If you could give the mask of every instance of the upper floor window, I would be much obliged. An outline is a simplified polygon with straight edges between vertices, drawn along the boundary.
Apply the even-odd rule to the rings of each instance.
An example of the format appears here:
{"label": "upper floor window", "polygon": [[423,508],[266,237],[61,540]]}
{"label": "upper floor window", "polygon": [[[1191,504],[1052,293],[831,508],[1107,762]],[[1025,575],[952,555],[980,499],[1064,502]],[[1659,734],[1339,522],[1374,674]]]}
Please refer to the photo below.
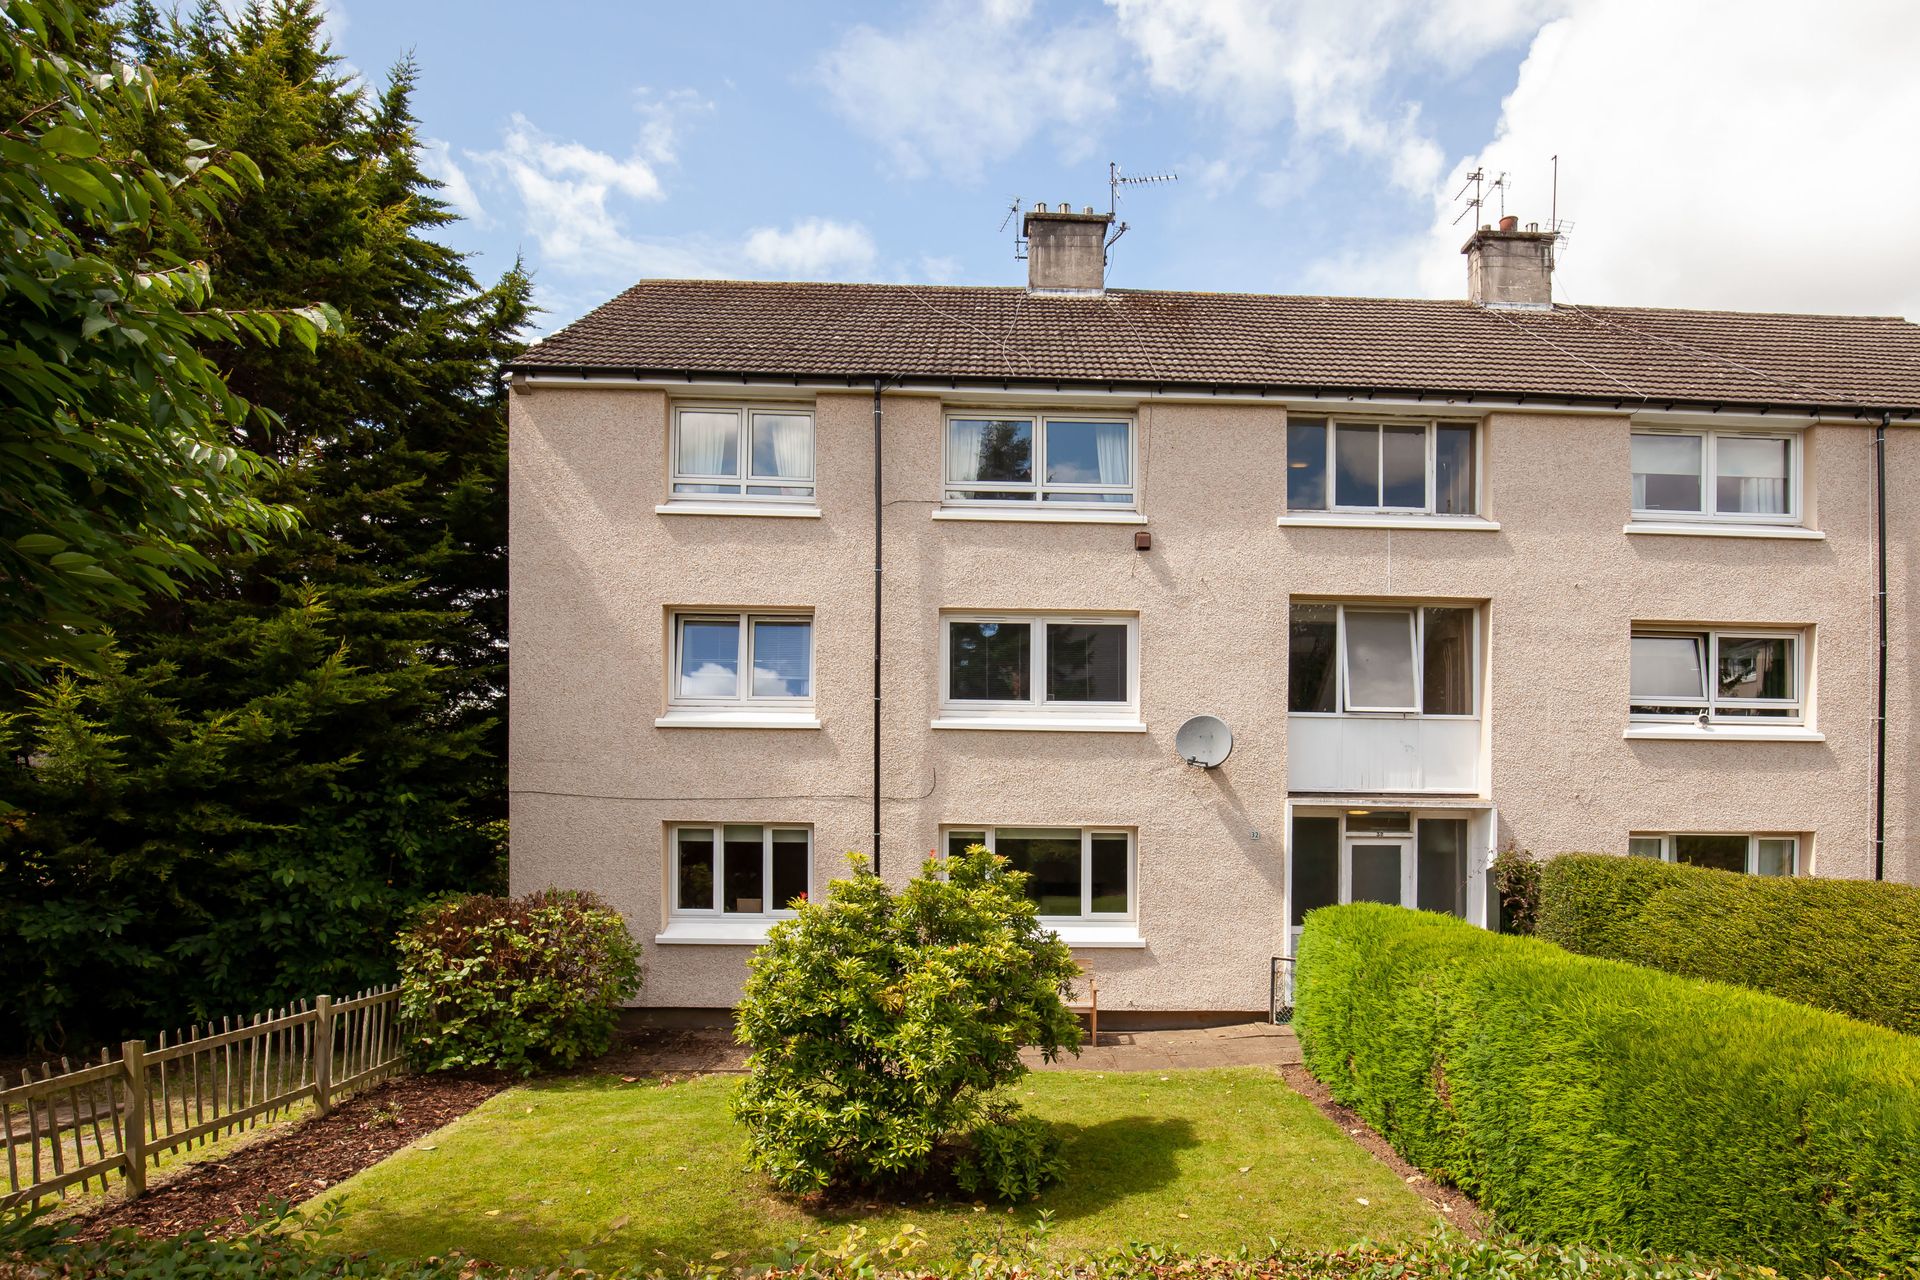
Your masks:
{"label": "upper floor window", "polygon": [[1001,415],[953,414],[946,417],[944,459],[945,501],[950,504],[1044,505],[1050,507],[1130,508],[1135,501],[1133,420],[1085,414],[1035,415]]}
{"label": "upper floor window", "polygon": [[1289,711],[1297,714],[1387,713],[1405,715],[1470,717],[1476,714],[1478,611],[1468,606],[1402,606],[1366,603],[1343,604],[1295,601],[1292,606],[1289,641]]}
{"label": "upper floor window", "polygon": [[1335,421],[1288,418],[1287,504],[1290,511],[1317,511],[1422,514],[1471,516],[1477,514],[1476,427],[1471,423]]}
{"label": "upper floor window", "polygon": [[1734,834],[1670,833],[1666,834],[1634,834],[1629,839],[1629,856],[1695,865],[1742,873],[1775,876],[1797,875],[1799,841],[1796,837]]}
{"label": "upper floor window", "polygon": [[1138,619],[1131,616],[1097,615],[1084,617],[1039,615],[952,614],[943,616],[943,707],[950,711],[1019,716],[1133,717],[1137,704]]}
{"label": "upper floor window", "polygon": [[812,413],[802,409],[740,405],[688,404],[674,408],[671,453],[671,492],[673,499],[697,501],[805,502],[814,499],[814,426]]}
{"label": "upper floor window", "polygon": [[1636,431],[1631,436],[1632,506],[1635,519],[1668,520],[1682,519],[1781,524],[1797,523],[1800,517],[1798,435],[1706,431]]}
{"label": "upper floor window", "polygon": [[1133,834],[1127,830],[1068,827],[979,827],[949,829],[944,836],[948,855],[962,854],[969,846],[982,845],[1009,861],[1013,869],[1027,874],[1026,895],[1035,902],[1040,916],[1048,920],[1118,923],[1134,918]]}
{"label": "upper floor window", "polygon": [[795,710],[812,704],[813,620],[809,613],[685,612],[673,614],[673,656],[672,703],[688,707],[744,707]]}
{"label": "upper floor window", "polygon": [[1752,723],[1759,721],[1798,723],[1803,717],[1803,634],[1797,633],[1634,628],[1631,639],[1630,688],[1632,718],[1639,720]]}
{"label": "upper floor window", "polygon": [[673,827],[670,832],[671,915],[678,917],[740,918],[791,915],[796,903],[807,899],[810,887],[811,831],[804,827],[755,824],[698,824]]}

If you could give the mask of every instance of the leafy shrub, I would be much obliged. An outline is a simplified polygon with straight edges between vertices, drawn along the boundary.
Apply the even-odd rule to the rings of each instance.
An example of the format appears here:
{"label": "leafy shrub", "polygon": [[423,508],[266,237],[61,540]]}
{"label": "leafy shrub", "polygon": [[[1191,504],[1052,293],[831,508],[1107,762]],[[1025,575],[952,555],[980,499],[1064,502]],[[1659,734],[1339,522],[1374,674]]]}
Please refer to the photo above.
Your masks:
{"label": "leafy shrub", "polygon": [[[749,1134],[749,1164],[789,1193],[812,1193],[838,1186],[894,1183],[934,1172],[986,1121],[1010,1121],[1016,1109],[994,1095],[1024,1074],[1020,1046],[1037,1044],[1048,1058],[1079,1047],[1079,1026],[1063,1000],[1078,970],[1066,945],[1039,925],[1034,905],[1021,891],[1025,877],[977,845],[963,855],[932,862],[898,895],[854,860],[855,875],[832,883],[827,901],[802,904],[796,918],[776,924],[749,963],[750,973],[736,1016],[736,1035],[751,1048],[748,1078],[733,1111]],[[994,1181],[1034,1185],[1052,1170],[1045,1160],[1014,1168],[1023,1157],[1007,1134],[995,1132]]]}
{"label": "leafy shrub", "polygon": [[1900,884],[1801,877],[1762,877],[1641,859],[1591,854],[1558,856],[1546,865],[1539,935],[1576,952],[1749,987],[1912,1034],[1920,1034],[1920,889]]}
{"label": "leafy shrub", "polygon": [[1034,1116],[992,1116],[975,1127],[968,1136],[967,1148],[957,1156],[954,1169],[956,1183],[968,1194],[989,1195],[1008,1201],[1031,1199],[1049,1185],[1064,1180],[1066,1169],[1062,1140],[1053,1126]]}
{"label": "leafy shrub", "polygon": [[591,893],[550,889],[513,899],[474,894],[427,906],[397,941],[401,957],[401,1014],[410,1027],[415,1055],[426,1070],[492,1066],[528,1075],[542,1068],[566,1068],[609,1049],[619,1006],[639,990],[642,976],[639,950],[620,916]]}
{"label": "leafy shrub", "polygon": [[1495,856],[1490,865],[1493,882],[1500,906],[1500,928],[1502,932],[1529,935],[1536,931],[1541,878],[1541,867],[1528,852],[1508,847]]}
{"label": "leafy shrub", "polygon": [[1298,1029],[1307,1065],[1339,1100],[1369,1119],[1405,1157],[1472,1194],[1506,1226],[1537,1240],[1595,1242],[1764,1263],[1802,1274],[1838,1267],[1905,1273],[1920,1266],[1920,1042],[1760,993],[1574,955],[1537,939],[1495,936],[1448,917],[1363,904],[1323,909],[1309,917],[1299,949]]}

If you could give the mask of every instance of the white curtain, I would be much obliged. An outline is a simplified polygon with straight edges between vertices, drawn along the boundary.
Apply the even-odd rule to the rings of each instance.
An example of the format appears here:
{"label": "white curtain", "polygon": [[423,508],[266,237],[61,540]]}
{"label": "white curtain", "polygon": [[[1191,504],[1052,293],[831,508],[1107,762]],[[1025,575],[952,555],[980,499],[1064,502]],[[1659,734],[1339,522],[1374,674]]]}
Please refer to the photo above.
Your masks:
{"label": "white curtain", "polygon": [[754,414],[754,471],[755,476],[807,481],[813,477],[812,419],[806,415],[783,414]]}
{"label": "white curtain", "polygon": [[1125,485],[1130,483],[1130,447],[1128,425],[1124,423],[1095,423],[1099,476],[1099,484]]}
{"label": "white curtain", "polygon": [[681,475],[698,476],[735,476],[738,472],[738,450],[739,418],[737,413],[701,410],[680,412],[678,423],[678,470]]}
{"label": "white curtain", "polygon": [[948,483],[969,483],[978,481],[985,435],[988,424],[985,420],[952,419],[947,424],[946,469]]}
{"label": "white curtain", "polygon": [[1741,477],[1736,479],[1724,477],[1721,482],[1720,510],[1752,514],[1784,514],[1786,510],[1786,480],[1761,477]]}

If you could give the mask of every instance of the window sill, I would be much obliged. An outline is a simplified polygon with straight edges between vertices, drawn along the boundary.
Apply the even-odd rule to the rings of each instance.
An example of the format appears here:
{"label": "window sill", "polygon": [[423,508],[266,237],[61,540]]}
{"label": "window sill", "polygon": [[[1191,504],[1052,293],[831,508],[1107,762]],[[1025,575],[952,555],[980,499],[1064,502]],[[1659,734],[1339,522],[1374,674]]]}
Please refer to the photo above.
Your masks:
{"label": "window sill", "polygon": [[654,724],[658,728],[816,730],[822,727],[820,720],[810,713],[784,713],[757,711],[724,711],[679,709],[655,719]]}
{"label": "window sill", "polygon": [[1071,947],[1078,949],[1144,949],[1147,945],[1136,925],[1130,922],[1123,924],[1095,924],[1079,923],[1052,925],[1042,920],[1042,927],[1050,930]]}
{"label": "window sill", "polygon": [[1145,525],[1147,518],[1135,510],[1110,511],[1079,509],[1064,510],[992,508],[972,509],[952,507],[938,507],[932,513],[932,520],[940,521]]}
{"label": "window sill", "polygon": [[1652,740],[1773,742],[1825,742],[1825,735],[1817,730],[1800,726],[1752,726],[1723,725],[1703,726],[1676,723],[1672,724],[1632,724],[1622,733],[1625,739]]}
{"label": "window sill", "polygon": [[665,930],[655,935],[653,941],[660,945],[760,946],[767,942],[769,929],[778,921],[772,918],[754,918],[729,921],[713,919],[671,921]]}
{"label": "window sill", "polygon": [[1501,530],[1499,522],[1479,517],[1436,516],[1430,515],[1381,515],[1299,512],[1283,514],[1277,518],[1276,524],[1283,527],[1313,527],[1436,530],[1490,532]]}
{"label": "window sill", "polygon": [[655,514],[670,515],[734,516],[752,517],[821,518],[823,513],[814,506],[742,502],[671,502],[655,505]]}
{"label": "window sill", "polygon": [[948,715],[932,719],[929,726],[934,729],[1130,733],[1144,733],[1148,730],[1143,722],[1109,718],[1025,715]]}
{"label": "window sill", "polygon": [[1729,524],[1698,522],[1632,521],[1623,527],[1623,533],[1631,535],[1664,535],[1802,540],[1826,540],[1825,531],[1796,526],[1753,524]]}

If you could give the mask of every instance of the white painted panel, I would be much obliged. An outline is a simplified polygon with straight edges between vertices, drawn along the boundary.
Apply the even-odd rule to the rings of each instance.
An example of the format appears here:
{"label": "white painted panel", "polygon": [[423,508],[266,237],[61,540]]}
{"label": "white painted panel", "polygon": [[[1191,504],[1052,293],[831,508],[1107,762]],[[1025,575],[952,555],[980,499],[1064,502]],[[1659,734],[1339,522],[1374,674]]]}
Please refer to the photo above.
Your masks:
{"label": "white painted panel", "polygon": [[1481,726],[1479,719],[1289,716],[1289,790],[1319,792],[1430,792],[1479,793]]}

